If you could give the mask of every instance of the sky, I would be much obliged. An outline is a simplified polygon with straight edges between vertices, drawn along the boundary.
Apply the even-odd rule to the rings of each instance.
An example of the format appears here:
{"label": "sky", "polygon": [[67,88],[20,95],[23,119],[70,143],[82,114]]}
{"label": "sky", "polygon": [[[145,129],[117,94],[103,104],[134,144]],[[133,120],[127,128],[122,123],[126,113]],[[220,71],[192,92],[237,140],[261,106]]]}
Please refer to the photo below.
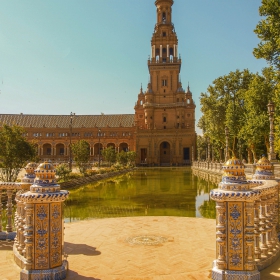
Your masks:
{"label": "sky", "polygon": [[[0,114],[69,114],[73,111],[77,114],[133,114],[135,104],[141,85],[146,89],[149,78],[147,63],[148,58],[151,53],[151,39],[156,21],[156,8],[152,0],[9,0],[0,0]],[[178,50],[182,58],[181,80],[185,90],[189,83],[196,105],[196,123],[201,116],[199,97],[215,79],[237,69],[242,70],[246,68],[253,72],[259,72],[268,64],[263,60],[257,60],[251,53],[260,41],[253,31],[260,19],[258,9],[262,0],[174,0],[173,11],[173,21],[178,38]]]}

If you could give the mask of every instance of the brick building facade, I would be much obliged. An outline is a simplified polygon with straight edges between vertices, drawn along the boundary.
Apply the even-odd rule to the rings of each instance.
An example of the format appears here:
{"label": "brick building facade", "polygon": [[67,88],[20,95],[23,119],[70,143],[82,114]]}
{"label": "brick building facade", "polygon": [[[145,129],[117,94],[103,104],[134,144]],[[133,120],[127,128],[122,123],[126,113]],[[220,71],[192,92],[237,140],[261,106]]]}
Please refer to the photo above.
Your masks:
{"label": "brick building facade", "polygon": [[140,89],[135,107],[135,114],[107,115],[37,115],[15,114],[0,114],[0,125],[6,124],[11,125],[15,124],[25,128],[27,140],[35,140],[38,146],[38,154],[42,160],[69,161],[69,144],[82,139],[86,140],[90,145],[90,155],[92,161],[97,160],[99,151],[99,144],[101,149],[111,146],[118,152],[131,150],[137,152],[137,164],[163,166],[189,164],[195,156],[196,144],[195,121],[195,107],[189,85],[186,92],[182,87],[180,79],[181,59],[178,54],[178,41],[172,20],[172,10],[173,0],[156,0],[157,18],[151,41],[151,56],[148,61],[150,79],[146,90]]}

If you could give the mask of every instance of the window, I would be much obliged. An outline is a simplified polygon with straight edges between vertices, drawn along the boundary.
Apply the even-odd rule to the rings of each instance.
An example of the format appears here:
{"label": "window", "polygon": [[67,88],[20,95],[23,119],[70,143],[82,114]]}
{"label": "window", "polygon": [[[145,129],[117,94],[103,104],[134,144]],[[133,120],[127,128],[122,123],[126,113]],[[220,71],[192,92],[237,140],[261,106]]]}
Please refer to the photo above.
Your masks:
{"label": "window", "polygon": [[162,81],[162,86],[167,86],[167,80],[165,79],[163,80]]}
{"label": "window", "polygon": [[47,155],[51,155],[51,148],[48,148],[46,149]]}
{"label": "window", "polygon": [[163,37],[166,37],[166,32],[163,32]]}
{"label": "window", "polygon": [[163,122],[166,122],[166,117],[163,117]]}
{"label": "window", "polygon": [[179,98],[177,98],[177,102],[179,102]]}
{"label": "window", "polygon": [[177,124],[177,128],[179,128],[180,124],[178,122]]}
{"label": "window", "polygon": [[60,155],[64,155],[64,148],[60,148],[60,152],[59,150]]}
{"label": "window", "polygon": [[166,13],[164,11],[162,14],[162,21],[165,22],[166,20]]}
{"label": "window", "polygon": [[166,126],[164,126],[164,129],[166,129]]}
{"label": "window", "polygon": [[163,148],[165,148],[166,149],[168,145],[168,143],[167,142],[163,142]]}

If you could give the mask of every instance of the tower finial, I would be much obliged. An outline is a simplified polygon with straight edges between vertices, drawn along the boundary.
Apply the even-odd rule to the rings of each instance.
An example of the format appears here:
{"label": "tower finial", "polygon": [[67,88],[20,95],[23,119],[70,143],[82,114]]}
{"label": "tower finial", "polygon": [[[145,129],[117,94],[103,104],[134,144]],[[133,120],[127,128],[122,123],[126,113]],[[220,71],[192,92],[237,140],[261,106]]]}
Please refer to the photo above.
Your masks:
{"label": "tower finial", "polygon": [[190,91],[189,82],[188,83],[188,91]]}

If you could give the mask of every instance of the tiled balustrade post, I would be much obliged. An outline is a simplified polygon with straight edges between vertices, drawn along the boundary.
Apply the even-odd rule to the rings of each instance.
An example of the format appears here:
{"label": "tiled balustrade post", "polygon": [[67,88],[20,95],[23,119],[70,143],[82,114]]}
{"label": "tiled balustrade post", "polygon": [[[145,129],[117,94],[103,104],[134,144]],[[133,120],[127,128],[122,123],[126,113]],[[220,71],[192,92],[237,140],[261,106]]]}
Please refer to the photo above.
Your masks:
{"label": "tiled balustrade post", "polygon": [[24,234],[25,242],[25,247],[22,253],[25,258],[22,258],[23,266],[20,276],[20,280],[47,279],[65,279],[68,266],[68,262],[62,259],[64,255],[63,248],[64,243],[63,238],[64,231],[63,220],[63,203],[68,196],[69,192],[60,190],[60,186],[56,184],[55,173],[56,171],[50,163],[41,163],[35,171],[36,177],[33,184],[28,192],[21,193],[18,198],[25,206]]}
{"label": "tiled balustrade post", "polygon": [[[255,234],[254,230],[255,214],[254,201],[259,197],[259,192],[250,189],[251,184],[246,181],[244,170],[244,166],[240,160],[232,157],[223,167],[224,172],[222,180],[217,189],[211,191],[210,196],[212,200],[216,201],[217,209],[217,229],[221,227],[221,213],[224,212],[222,231],[217,230],[216,234],[217,252],[217,258],[214,262],[212,273],[212,279],[217,280],[237,279],[242,280],[260,280],[260,272],[256,269],[255,256]],[[225,251],[221,257],[221,244]],[[225,209],[221,212],[221,203]],[[221,236],[223,241],[221,242]]]}

